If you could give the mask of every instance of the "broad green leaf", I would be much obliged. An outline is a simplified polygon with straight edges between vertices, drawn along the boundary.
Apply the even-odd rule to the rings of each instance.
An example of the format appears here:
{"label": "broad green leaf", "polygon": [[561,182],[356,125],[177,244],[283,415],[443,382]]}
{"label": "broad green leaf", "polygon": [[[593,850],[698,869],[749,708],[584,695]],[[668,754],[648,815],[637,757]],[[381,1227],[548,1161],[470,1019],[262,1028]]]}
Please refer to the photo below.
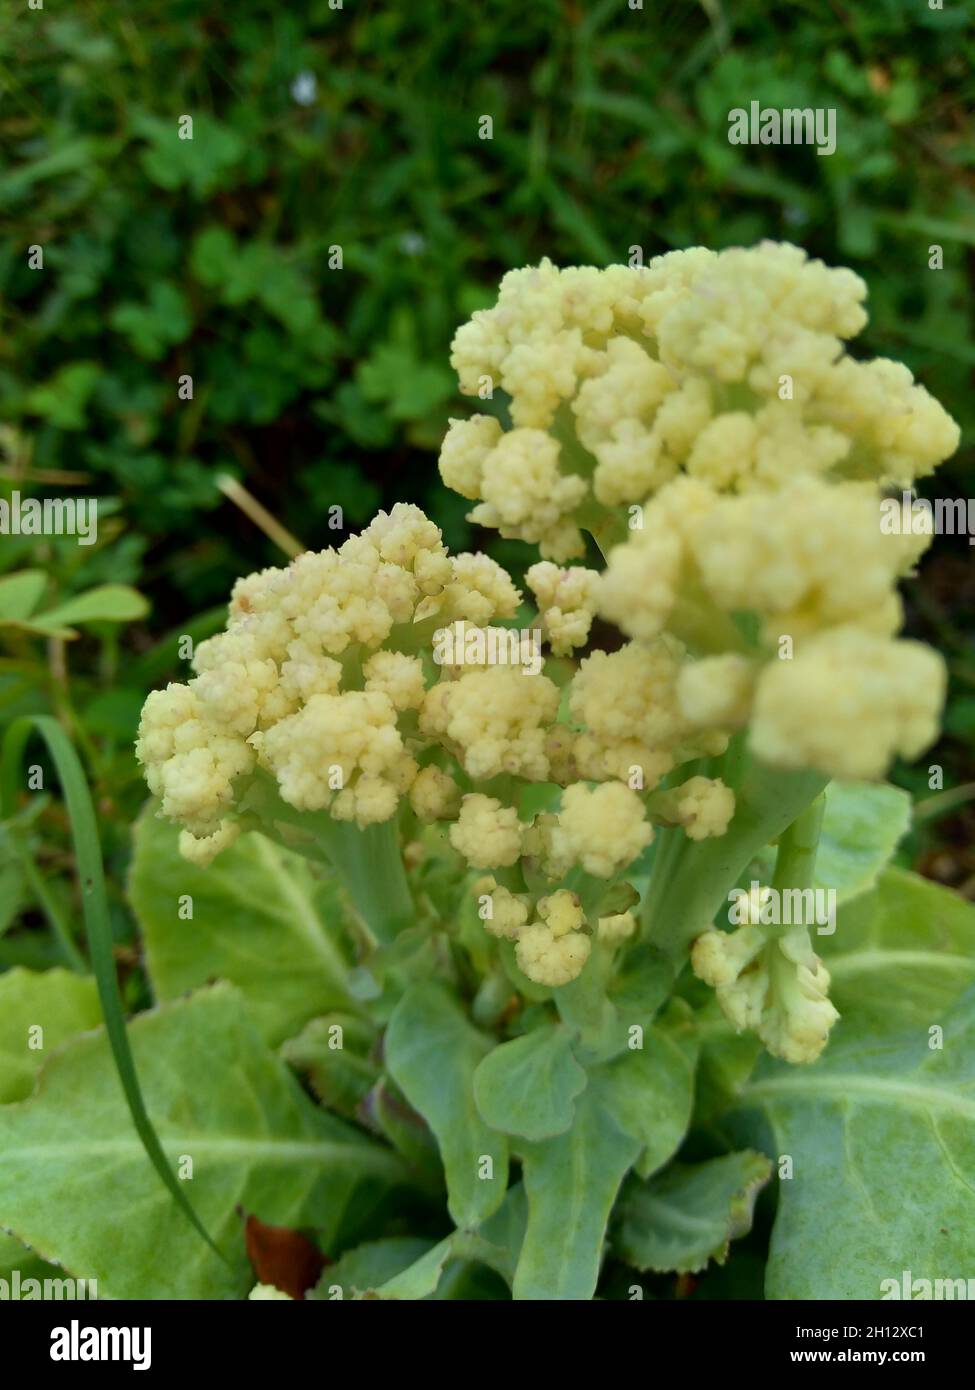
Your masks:
{"label": "broad green leaf", "polygon": [[519,1182],[509,1188],[500,1207],[481,1228],[478,1234],[494,1249],[505,1252],[503,1261],[497,1262],[493,1265],[510,1286],[513,1281],[518,1259],[524,1239],[527,1221],[527,1196],[523,1183]]}
{"label": "broad green leaf", "polygon": [[[160,1001],[174,998],[215,978],[227,979],[241,989],[267,1041],[276,1043],[297,1032],[309,1020],[334,1008],[351,1008],[345,984],[349,966],[341,943],[338,889],[330,881],[317,877],[307,861],[254,832],[243,836],[205,868],[191,864],[178,853],[178,830],[154,815],[155,805],[150,803],[136,825],[128,893],[143,934],[147,966],[154,993]],[[193,919],[183,921],[178,910],[181,895],[192,897]]]}
{"label": "broad green leaf", "polygon": [[77,1034],[97,1027],[102,1020],[94,979],[58,967],[41,973],[16,967],[0,976],[0,1103],[21,1100],[31,1093],[36,1075],[42,1065],[63,1042]]}
{"label": "broad green leaf", "polygon": [[667,1000],[674,985],[674,967],[672,962],[662,955],[650,943],[642,943],[627,951],[622,959],[618,973],[610,984],[610,997],[622,1021],[627,1024],[638,1023],[645,1027]]}
{"label": "broad green leaf", "polygon": [[750,1231],[755,1198],[770,1176],[773,1168],[767,1156],[745,1149],[694,1165],[674,1164],[646,1183],[632,1182],[626,1188],[618,1210],[620,1225],[615,1244],[624,1261],[643,1271],[692,1273],[702,1270],[711,1259],[724,1264],[732,1240]]}
{"label": "broad green leaf", "polygon": [[[834,781],[826,789],[826,801],[814,875],[814,887],[835,889],[838,904],[850,900],[870,889],[892,856],[899,841],[908,830],[911,819],[911,798],[907,792],[890,784]],[[760,857],[763,879],[770,880],[774,865],[775,849],[768,849]]]}
{"label": "broad green leaf", "polygon": [[572,1035],[563,1025],[553,1023],[544,1025],[523,1036],[494,1048],[479,1065],[474,1075],[474,1096],[481,1116],[492,1129],[533,1140],[543,1139],[565,1132],[572,1123],[575,1099],[588,1083],[586,1073],[572,1053]]}
{"label": "broad green leaf", "polygon": [[505,1138],[489,1129],[478,1113],[473,1094],[473,1074],[492,1042],[471,1025],[456,1002],[439,985],[427,980],[411,988],[396,1007],[385,1036],[386,1066],[412,1106],[424,1117],[438,1141],[446,1177],[450,1215],[458,1228],[474,1227],[489,1217],[502,1203],[507,1183],[508,1152]]}
{"label": "broad green leaf", "polygon": [[577,1101],[574,1123],[567,1133],[537,1143],[522,1142],[523,1176],[528,1203],[528,1222],[513,1283],[514,1298],[521,1300],[591,1300],[599,1275],[608,1220],[624,1176],[637,1159],[643,1143],[621,1128],[616,1117],[613,1092],[603,1076],[595,1075]]}
{"label": "broad green leaf", "polygon": [[106,584],[91,589],[31,619],[31,626],[47,631],[68,631],[73,625],[93,621],[128,622],[144,617],[149,610],[149,603],[138,591],[126,585]]}
{"label": "broad green leaf", "polygon": [[[824,1055],[812,1066],[792,1067],[763,1061],[738,1100],[747,1121],[759,1111],[771,1127],[771,1153],[791,1158],[793,1176],[779,1183],[779,1204],[765,1283],[769,1299],[879,1299],[886,1279],[900,1280],[905,1268],[915,1277],[933,1280],[967,1274],[975,1265],[975,993],[970,988],[952,1010],[896,1031],[859,1026],[852,1017],[840,1020]],[[928,1025],[943,1027],[943,1046],[931,1046]]]}
{"label": "broad green leaf", "polygon": [[398,1161],[386,1150],[314,1106],[262,1040],[240,995],[227,985],[222,985],[140,1015],[128,1028],[146,1103],[168,1159],[185,1174],[191,1159],[193,1206],[228,1258],[227,1264],[205,1247],[150,1166],[127,1109],[103,1030],[82,1036],[51,1060],[32,1098],[0,1109],[0,1226],[79,1277],[98,1278],[100,1296],[112,1298],[222,1298],[243,1296],[253,1282],[243,1246],[241,1209],[271,1224],[314,1228],[328,1251],[360,1182],[394,1183],[401,1177]]}
{"label": "broad green leaf", "polygon": [[874,1025],[887,1032],[900,1025],[924,1027],[940,1021],[940,1016],[975,979],[975,908],[959,895],[907,871],[894,868],[883,872],[875,890],[842,907],[834,935],[814,936],[815,949],[824,957],[832,978],[830,996],[842,1015],[853,1014],[861,1025]]}
{"label": "broad green leaf", "polygon": [[890,860],[898,843],[909,828],[911,817],[911,797],[906,791],[890,784],[834,781],[826,788],[826,802],[815,869],[815,886],[835,888],[838,903],[851,899],[873,886],[880,872]]}
{"label": "broad green leaf", "polygon": [[623,1130],[640,1141],[642,1149],[637,1170],[646,1178],[672,1157],[685,1136],[692,1112],[694,1084],[694,1059],[659,1027],[645,1030],[642,1048],[629,1050],[593,1074],[599,1076],[617,1122]]}
{"label": "broad green leaf", "polygon": [[[7,1298],[42,1297],[42,1292],[36,1293],[25,1286],[27,1280],[62,1279],[69,1277],[64,1270],[43,1260],[33,1251],[15,1238],[0,1231],[0,1302]],[[53,1290],[49,1289],[46,1296],[53,1298],[59,1295]],[[13,1290],[19,1286],[19,1292],[15,1295]],[[3,1286],[3,1280],[7,1285],[7,1290]]]}
{"label": "broad green leaf", "polygon": [[0,622],[27,619],[34,610],[46,586],[47,578],[42,570],[24,570],[0,579]]}

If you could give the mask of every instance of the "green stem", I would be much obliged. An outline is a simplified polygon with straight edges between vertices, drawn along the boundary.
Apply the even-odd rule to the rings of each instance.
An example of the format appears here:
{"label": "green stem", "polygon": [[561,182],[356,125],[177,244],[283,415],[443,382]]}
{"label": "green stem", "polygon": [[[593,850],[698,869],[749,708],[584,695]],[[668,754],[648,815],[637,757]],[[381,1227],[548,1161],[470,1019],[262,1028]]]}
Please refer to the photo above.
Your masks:
{"label": "green stem", "polygon": [[323,828],[323,844],[336,873],[372,936],[380,943],[387,943],[415,920],[415,910],[402,859],[396,819],[361,829],[353,823],[330,820]]}
{"label": "green stem", "polygon": [[726,835],[698,842],[690,841],[680,829],[662,830],[643,914],[645,936],[678,966],[693,939],[707,929],[751,859],[768,844],[779,837],[822,792],[828,779],[816,772],[779,772],[747,757],[736,792],[736,810]]}
{"label": "green stem", "polygon": [[797,921],[805,921],[807,925],[820,921],[813,910],[806,922],[805,894],[810,893],[810,901],[814,904],[813,886],[816,860],[825,808],[825,794],[821,794],[788,826],[779,839],[771,886],[780,895],[779,902],[795,902],[794,896],[787,899],[781,895],[800,893],[799,901],[803,903],[803,914],[796,920],[792,910],[782,912],[777,922],[769,925],[767,929],[770,936],[781,936],[792,930]]}
{"label": "green stem", "polygon": [[266,831],[275,826],[281,843],[316,860],[322,860],[333,869],[374,941],[388,944],[401,930],[415,922],[416,912],[403,864],[397,818],[361,829],[353,822],[335,820],[325,811],[308,812],[296,810],[281,799],[271,778],[258,774],[240,800],[241,810],[255,814],[255,827]]}
{"label": "green stem", "polygon": [[788,888],[805,889],[812,886],[816,859],[825,808],[825,794],[820,794],[785,830],[779,840],[772,885],[777,890]]}

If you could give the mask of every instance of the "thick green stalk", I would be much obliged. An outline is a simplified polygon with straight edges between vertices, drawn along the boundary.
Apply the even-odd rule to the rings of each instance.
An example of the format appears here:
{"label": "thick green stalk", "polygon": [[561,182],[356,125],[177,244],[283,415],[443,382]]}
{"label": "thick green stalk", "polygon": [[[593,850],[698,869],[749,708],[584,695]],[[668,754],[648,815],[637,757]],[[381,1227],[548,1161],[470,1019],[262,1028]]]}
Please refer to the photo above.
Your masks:
{"label": "thick green stalk", "polygon": [[694,937],[708,929],[752,857],[783,833],[823,791],[828,779],[815,772],[779,772],[747,758],[736,790],[736,811],[727,832],[723,836],[694,843],[678,829],[660,831],[661,843],[655,861],[643,914],[644,936],[678,964]]}
{"label": "thick green stalk", "polygon": [[379,943],[389,943],[401,930],[413,924],[415,911],[401,855],[396,819],[360,829],[353,823],[330,820],[322,829],[322,842],[329,859],[370,933]]}
{"label": "thick green stalk", "polygon": [[282,800],[270,777],[258,773],[241,799],[241,809],[254,815],[254,828],[276,830],[280,842],[312,859],[325,862],[341,881],[366,928],[377,942],[389,943],[399,931],[415,922],[416,913],[402,858],[397,818],[361,829],[355,823],[334,820],[326,811],[306,812],[297,810]]}
{"label": "thick green stalk", "polygon": [[[825,809],[825,794],[820,794],[783,833],[779,840],[771,887],[779,894],[780,911],[777,921],[767,927],[770,936],[785,935],[799,920],[810,926],[816,920],[814,888],[815,865]],[[797,892],[802,907],[798,918],[794,915]]]}
{"label": "thick green stalk", "polygon": [[804,889],[812,887],[817,853],[825,808],[825,794],[820,794],[785,830],[779,840],[772,885],[778,891],[789,888]]}

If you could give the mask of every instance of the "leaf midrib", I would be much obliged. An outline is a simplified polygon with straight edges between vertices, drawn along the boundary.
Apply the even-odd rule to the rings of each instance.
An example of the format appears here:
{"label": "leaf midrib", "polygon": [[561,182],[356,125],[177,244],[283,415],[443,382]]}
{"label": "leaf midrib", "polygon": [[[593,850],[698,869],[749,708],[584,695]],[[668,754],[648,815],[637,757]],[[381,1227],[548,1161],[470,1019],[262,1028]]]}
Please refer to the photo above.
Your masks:
{"label": "leaf midrib", "polygon": [[325,965],[330,976],[337,982],[343,982],[347,974],[347,966],[329,938],[317,914],[307,899],[297,888],[288,872],[283,867],[274,846],[262,836],[258,838],[258,851],[266,866],[293,910],[293,915],[289,920],[297,932],[314,950]]}
{"label": "leaf midrib", "polygon": [[975,973],[975,958],[958,954],[947,954],[914,949],[876,948],[867,948],[862,950],[826,957],[826,963],[832,978],[837,979],[845,975],[892,967],[932,967],[954,971],[960,970]]}
{"label": "leaf midrib", "polygon": [[[194,1157],[212,1157],[227,1163],[238,1161],[255,1164],[269,1159],[278,1163],[300,1164],[315,1159],[325,1162],[353,1162],[360,1167],[382,1170],[398,1165],[395,1156],[368,1146],[334,1141],[314,1140],[302,1141],[254,1140],[232,1135],[213,1135],[176,1138],[160,1135],[161,1146],[174,1157],[188,1152]],[[67,1154],[92,1157],[116,1154],[143,1159],[143,1150],[137,1136],[73,1141],[67,1145],[61,1140],[47,1144],[32,1144],[24,1147],[4,1146],[5,1164],[15,1160],[34,1161]]]}
{"label": "leaf midrib", "polygon": [[738,1098],[738,1107],[742,1107],[750,1101],[779,1097],[799,1099],[816,1096],[843,1102],[857,1097],[867,1103],[902,1105],[925,1112],[934,1110],[952,1113],[975,1123],[975,1098],[970,1099],[952,1092],[915,1083],[849,1074],[831,1074],[827,1076],[784,1077],[768,1079],[750,1083],[744,1087]]}
{"label": "leaf midrib", "polygon": [[[712,1219],[690,1212],[676,1204],[673,1200],[654,1196],[645,1192],[640,1194],[640,1217],[648,1216],[662,1218],[671,1227],[670,1236],[679,1235],[704,1236],[714,1240],[715,1232],[720,1240],[722,1225],[721,1220]],[[665,1241],[668,1235],[667,1230],[659,1225],[652,1232],[660,1241]]]}

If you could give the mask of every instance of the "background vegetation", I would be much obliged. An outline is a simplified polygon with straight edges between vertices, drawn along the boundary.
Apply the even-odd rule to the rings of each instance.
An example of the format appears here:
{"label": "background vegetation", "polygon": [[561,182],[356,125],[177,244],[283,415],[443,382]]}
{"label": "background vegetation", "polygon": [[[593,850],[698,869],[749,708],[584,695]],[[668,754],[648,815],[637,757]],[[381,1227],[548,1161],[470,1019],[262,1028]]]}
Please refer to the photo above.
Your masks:
{"label": "background vegetation", "polygon": [[[130,747],[145,691],[184,671],[175,639],[213,631],[235,575],[282,559],[274,544],[219,489],[218,478],[235,477],[303,544],[328,545],[327,509],[339,503],[351,532],[397,498],[426,505],[454,547],[473,544],[464,503],[438,485],[434,458],[448,416],[464,412],[447,359],[455,326],[492,297],[503,271],[541,258],[606,265],[640,246],[646,259],[674,247],[785,238],[862,274],[870,287],[871,324],[856,350],[902,358],[965,426],[966,445],[938,477],[938,494],[971,492],[975,158],[971,105],[975,44],[969,3],[881,0],[868,4],[655,3],[492,0],[491,5],[310,0],[297,7],[264,1],[77,0],[69,7],[6,7],[0,26],[3,166],[0,172],[0,490],[100,497],[99,545],[0,539],[0,724],[23,712],[55,712],[80,746],[96,796],[127,1002],[146,999],[124,893],[132,821],[145,796]],[[947,652],[953,676],[945,739],[927,761],[943,763],[948,796],[921,816],[900,857],[975,897],[974,820],[961,787],[975,779],[975,575],[966,538],[941,539],[908,594],[910,628]],[[81,924],[64,808],[56,795],[36,798],[0,831],[0,968],[69,959]],[[755,99],[766,105],[836,108],[837,152],[727,144],[727,111]],[[927,799],[926,774],[902,771],[898,778]],[[193,142],[175,138],[182,114],[194,117]],[[927,269],[931,244],[944,246],[944,270]],[[482,114],[493,116],[494,140],[477,139]],[[29,246],[43,246],[44,270],[28,268]],[[193,400],[177,397],[182,374],[194,377]],[[342,247],[343,269],[328,268],[333,246]],[[87,608],[62,606],[96,588]]]}

